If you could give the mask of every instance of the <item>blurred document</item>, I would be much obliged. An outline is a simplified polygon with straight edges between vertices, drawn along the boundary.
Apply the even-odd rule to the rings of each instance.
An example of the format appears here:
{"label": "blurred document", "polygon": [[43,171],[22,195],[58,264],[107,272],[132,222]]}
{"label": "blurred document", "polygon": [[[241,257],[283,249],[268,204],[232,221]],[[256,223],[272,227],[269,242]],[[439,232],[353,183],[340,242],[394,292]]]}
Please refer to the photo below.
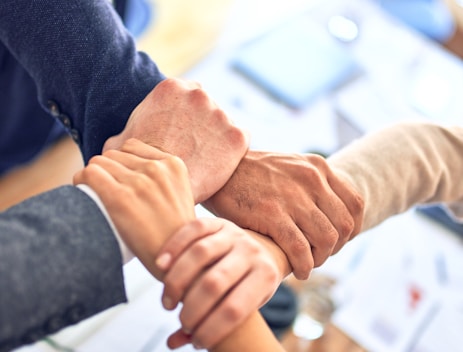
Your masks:
{"label": "blurred document", "polygon": [[340,300],[332,322],[369,351],[382,352],[421,352],[460,351],[463,344],[463,335],[460,331],[463,326],[463,276],[461,269],[463,262],[463,248],[461,239],[449,230],[415,211],[411,211],[395,217],[362,235],[370,237],[368,244],[355,268],[341,279],[337,289]]}
{"label": "blurred document", "polygon": [[442,301],[442,303],[436,310],[434,315],[423,328],[410,352],[416,352],[461,351],[463,344],[463,336],[461,332],[463,325],[463,297],[459,295],[456,297],[448,297]]}

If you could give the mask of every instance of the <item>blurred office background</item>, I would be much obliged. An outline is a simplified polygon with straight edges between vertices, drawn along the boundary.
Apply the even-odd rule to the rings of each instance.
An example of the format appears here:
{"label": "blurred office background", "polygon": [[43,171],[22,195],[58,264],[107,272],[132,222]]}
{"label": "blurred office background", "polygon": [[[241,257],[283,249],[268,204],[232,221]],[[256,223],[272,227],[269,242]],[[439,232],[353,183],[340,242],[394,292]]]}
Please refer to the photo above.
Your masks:
{"label": "blurred office background", "polygon": [[[362,135],[402,120],[429,120],[444,124],[462,124],[463,110],[463,37],[463,10],[458,0],[196,0],[133,0],[127,10],[127,26],[137,38],[139,49],[147,52],[166,74],[198,81],[237,124],[252,132],[252,148],[288,152],[315,152],[328,155]],[[458,332],[463,326],[463,275],[459,269],[463,263],[462,235],[413,210],[388,221],[356,239],[314,273],[314,280],[303,283],[289,279],[285,284],[293,290],[300,304],[304,295],[316,291],[332,304],[328,320],[321,327],[298,316],[280,337],[288,352],[311,351],[348,352],[353,351],[406,352],[462,351],[463,340]],[[178,325],[175,313],[163,311],[160,304],[161,285],[152,280],[136,260],[125,267],[130,303],[113,309],[23,350],[27,352],[49,351],[116,352],[141,352],[168,351],[164,340]],[[40,166],[28,165],[19,174],[27,181],[32,173],[42,173]],[[36,160],[37,165],[59,162],[67,156],[58,155]],[[419,309],[409,312],[410,299],[419,300]],[[7,175],[0,188],[13,189]],[[67,175],[54,183],[65,183]],[[198,206],[198,214],[209,215]],[[35,179],[33,192],[40,190]]]}

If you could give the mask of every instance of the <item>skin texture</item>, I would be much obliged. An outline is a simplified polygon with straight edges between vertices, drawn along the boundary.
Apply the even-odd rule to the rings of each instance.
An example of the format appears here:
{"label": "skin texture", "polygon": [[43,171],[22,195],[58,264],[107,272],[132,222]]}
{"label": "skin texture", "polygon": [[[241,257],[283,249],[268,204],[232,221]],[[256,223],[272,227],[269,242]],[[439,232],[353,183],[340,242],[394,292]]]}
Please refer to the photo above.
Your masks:
{"label": "skin texture", "polygon": [[[74,177],[74,184],[87,184],[99,195],[125,244],[154,277],[164,282],[166,286],[163,302],[168,308],[173,308],[180,300],[184,305],[180,317],[183,330],[174,333],[168,343],[174,347],[191,341],[206,346],[212,346],[229,334],[270,298],[284,277],[290,273],[290,268],[283,252],[267,237],[243,230],[227,220],[215,218],[195,219],[194,203],[186,167],[180,158],[167,154],[136,139],[129,139],[117,150],[108,150],[101,156],[93,157],[87,166]],[[169,255],[156,257],[164,244],[163,253]],[[254,290],[258,283],[259,291]],[[171,303],[165,301],[168,296]],[[244,299],[248,304],[242,305]]]}
{"label": "skin texture", "polygon": [[357,191],[347,182],[333,173],[324,159],[318,155],[284,154],[255,151],[249,151],[240,163],[232,177],[220,191],[202,204],[216,215],[230,220],[239,226],[268,236],[274,240],[286,254],[292,266],[294,274],[298,279],[307,279],[313,267],[319,266],[331,255],[337,252],[343,245],[360,231],[363,213],[363,200]]}
{"label": "skin texture", "polygon": [[[156,267],[154,259],[159,249],[168,237],[185,223],[195,218],[193,197],[190,187],[188,173],[184,164],[179,158],[163,152],[134,139],[130,139],[125,142],[120,151],[111,150],[106,152],[101,156],[94,156],[86,167],[75,175],[74,180],[75,184],[83,183],[89,185],[100,197],[125,243],[132,252],[156,278],[162,279],[162,272]],[[148,158],[144,158],[137,155],[143,155]]]}
{"label": "skin texture", "polygon": [[363,209],[362,199],[351,186],[333,173],[324,159],[317,155],[282,154],[248,151],[248,136],[232,124],[224,112],[217,106],[197,83],[175,79],[167,79],[156,86],[132,113],[122,133],[107,140],[104,150],[119,149],[126,139],[134,137],[161,150],[180,157],[187,167],[195,203],[200,202],[217,216],[228,219],[243,228],[252,230],[270,237],[282,248],[290,260],[295,276],[300,279],[307,279],[313,267],[321,265],[330,255],[335,253],[350,239],[360,231]]}
{"label": "skin texture", "polygon": [[166,308],[173,309],[180,300],[183,304],[180,314],[182,329],[173,334],[169,340],[169,347],[178,347],[187,342],[193,342],[196,346],[210,347],[216,344],[230,333],[271,297],[282,280],[290,271],[285,254],[268,237],[245,231],[228,221],[214,218],[202,218],[188,223],[170,237],[163,247],[157,261],[159,267],[167,272],[163,280],[165,287],[163,298],[163,303]]}
{"label": "skin texture", "polygon": [[238,351],[243,352],[254,352],[258,351],[273,352],[284,352],[285,350],[276,338],[259,312],[254,312],[248,319],[229,335],[216,345],[208,349],[211,352],[234,352]]}
{"label": "skin texture", "polygon": [[133,111],[123,131],[119,134],[108,139],[104,147],[104,151],[111,149],[120,149],[124,141],[132,137],[142,141],[161,150],[177,156],[182,159],[188,170],[195,203],[200,202],[208,198],[224,185],[234,171],[247,150],[249,142],[247,134],[236,127],[222,110],[217,106],[197,83],[175,79],[167,79],[155,87]]}
{"label": "skin texture", "polygon": [[[163,302],[166,308],[171,309],[181,301],[184,305],[180,317],[185,334],[189,335],[204,346],[211,346],[234,329],[270,298],[279,283],[288,272],[278,271],[267,253],[246,235],[241,227],[265,236],[279,245],[289,260],[295,276],[300,279],[307,278],[314,266],[319,266],[358,232],[361,226],[363,203],[355,190],[333,173],[324,159],[317,155],[281,154],[247,150],[248,143],[247,136],[232,124],[223,111],[216,106],[198,84],[169,78],[155,87],[133,112],[123,132],[106,141],[104,156],[94,157],[79,177],[100,195],[121,232],[121,236],[126,244],[156,278],[163,280],[163,274],[152,260],[166,239],[180,227],[195,218],[186,210],[190,193],[194,204],[201,202],[215,214],[235,222],[238,227],[224,220],[212,230],[195,229],[205,237],[206,244],[193,245],[190,257],[179,262],[188,263],[193,257],[195,271],[188,271],[179,266],[166,279],[166,291]],[[146,219],[153,219],[156,207],[164,208],[158,214],[164,214],[148,225],[149,233],[132,232]],[[125,189],[116,184],[112,184],[113,190],[104,181],[110,174],[120,184],[129,183],[128,178],[143,178]],[[129,203],[135,204],[138,196],[145,202],[146,213],[134,212]],[[170,214],[178,214],[176,226],[171,226],[175,221],[167,221],[169,213],[167,209],[172,202],[173,210]],[[125,204],[111,198],[114,194],[130,200]],[[260,283],[260,291],[256,294],[250,288]],[[205,274],[202,265],[215,269]],[[222,233],[219,241],[209,233]],[[173,182],[161,177],[164,170]],[[179,161],[183,161],[184,177],[180,171]],[[156,220],[165,221],[156,229]],[[249,304],[240,309],[244,298]],[[201,303],[203,296],[207,297],[206,304]],[[142,159],[134,161],[130,154]],[[151,189],[155,191],[150,195],[144,194]],[[161,151],[177,156],[175,159]],[[187,191],[186,180],[192,188]],[[148,209],[149,204],[155,205],[154,209]],[[136,136],[141,139],[133,140],[130,136]],[[131,223],[132,218],[137,220],[137,224]],[[240,258],[256,258],[244,261]],[[149,163],[156,160],[160,165]],[[199,263],[197,257],[206,261]],[[178,191],[172,191],[180,184]],[[216,333],[211,335],[212,327]]]}
{"label": "skin texture", "polygon": [[[455,175],[461,175],[462,130],[458,127],[447,129],[436,125],[411,123],[399,125],[362,139],[334,155],[329,161],[334,170],[351,182],[365,198],[368,205],[364,221],[366,230],[390,216],[404,211],[415,203],[462,200],[461,182],[455,181]],[[254,312],[236,329],[216,344],[212,344],[209,350],[215,352],[238,351],[283,351],[257,312]],[[166,271],[166,277],[188,250],[204,237],[198,232],[196,241],[185,241],[184,250],[177,249],[173,241],[182,242],[182,238],[175,239],[182,232],[182,225],[168,241],[158,257],[161,265],[159,270]],[[256,240],[261,239],[263,245],[268,247],[281,273],[289,272],[291,268],[283,253],[276,244],[267,237],[256,235]],[[208,346],[208,336],[197,337],[194,330],[191,336],[180,332],[175,333],[168,341],[172,348],[191,341],[198,346]],[[174,247],[180,254],[173,251],[168,256],[168,260],[164,260],[164,251],[168,251],[168,246]],[[384,186],[390,186],[391,180],[397,180],[396,188],[390,188],[391,192],[384,192]],[[205,273],[212,268],[205,265],[203,272]],[[378,159],[378,151],[382,152],[382,158]],[[211,231],[208,236],[213,236],[215,232]],[[183,226],[187,226],[192,222],[186,222]],[[195,276],[201,277],[202,271]],[[405,150],[402,145],[408,145]],[[257,234],[247,231],[251,235]],[[391,139],[396,142],[391,144]],[[397,178],[397,174],[402,176]]]}

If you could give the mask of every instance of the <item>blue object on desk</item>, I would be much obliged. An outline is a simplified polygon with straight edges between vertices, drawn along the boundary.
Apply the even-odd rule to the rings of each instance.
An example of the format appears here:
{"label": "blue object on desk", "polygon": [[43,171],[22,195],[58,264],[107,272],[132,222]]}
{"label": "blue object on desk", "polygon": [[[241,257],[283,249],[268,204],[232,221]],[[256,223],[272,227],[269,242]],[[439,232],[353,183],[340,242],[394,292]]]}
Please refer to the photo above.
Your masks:
{"label": "blue object on desk", "polygon": [[450,215],[449,211],[446,208],[445,204],[439,204],[435,205],[428,205],[420,206],[416,207],[416,210],[421,213],[438,222],[459,236],[463,237],[463,224]]}
{"label": "blue object on desk", "polygon": [[380,0],[381,7],[394,16],[398,18],[408,25],[430,38],[440,42],[446,42],[453,35],[456,25],[451,12],[443,0]]}
{"label": "blue object on desk", "polygon": [[279,339],[291,327],[297,315],[298,305],[298,299],[294,290],[283,282],[269,301],[259,310],[267,324],[274,334]]}
{"label": "blue object on desk", "polygon": [[232,66],[264,89],[274,97],[293,108],[302,108],[306,106],[319,96],[327,93],[343,84],[360,72],[359,67],[347,49],[340,43],[330,36],[326,29],[315,23],[306,16],[301,17],[284,23],[274,28],[239,48],[232,61]]}

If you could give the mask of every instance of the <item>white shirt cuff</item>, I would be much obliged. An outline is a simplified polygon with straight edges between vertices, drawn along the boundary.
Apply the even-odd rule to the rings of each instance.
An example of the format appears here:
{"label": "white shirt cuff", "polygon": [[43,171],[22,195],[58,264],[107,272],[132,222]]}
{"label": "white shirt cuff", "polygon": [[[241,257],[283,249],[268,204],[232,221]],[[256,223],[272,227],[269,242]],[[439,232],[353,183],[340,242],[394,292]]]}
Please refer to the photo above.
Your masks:
{"label": "white shirt cuff", "polygon": [[133,254],[122,239],[108,212],[107,212],[106,208],[96,192],[87,185],[83,184],[78,184],[80,185],[75,186],[88,195],[98,206],[105,217],[115,236],[120,248],[123,264],[127,263],[134,258]]}

